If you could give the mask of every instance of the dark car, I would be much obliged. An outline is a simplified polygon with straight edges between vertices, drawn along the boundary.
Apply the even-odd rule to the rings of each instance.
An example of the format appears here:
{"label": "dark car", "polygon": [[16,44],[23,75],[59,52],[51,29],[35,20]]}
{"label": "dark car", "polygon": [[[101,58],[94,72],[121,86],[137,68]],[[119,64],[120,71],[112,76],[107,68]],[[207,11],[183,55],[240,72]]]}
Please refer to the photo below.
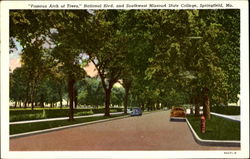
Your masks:
{"label": "dark car", "polygon": [[130,115],[133,116],[141,116],[142,115],[142,111],[141,108],[137,107],[136,108],[132,108],[132,111]]}

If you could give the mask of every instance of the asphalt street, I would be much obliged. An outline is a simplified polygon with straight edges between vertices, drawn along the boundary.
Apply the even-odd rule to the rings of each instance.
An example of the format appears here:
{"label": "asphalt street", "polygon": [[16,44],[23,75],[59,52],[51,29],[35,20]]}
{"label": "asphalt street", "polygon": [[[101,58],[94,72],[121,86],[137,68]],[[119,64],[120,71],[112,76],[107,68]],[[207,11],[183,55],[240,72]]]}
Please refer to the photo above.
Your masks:
{"label": "asphalt street", "polygon": [[240,147],[229,147],[207,146],[203,146],[196,143],[186,122],[182,122],[170,121],[170,111],[162,111],[160,112],[156,112],[143,115],[105,122],[82,126],[65,129],[52,132],[45,133],[10,139],[10,151],[69,151],[102,150],[174,150],[240,150]]}

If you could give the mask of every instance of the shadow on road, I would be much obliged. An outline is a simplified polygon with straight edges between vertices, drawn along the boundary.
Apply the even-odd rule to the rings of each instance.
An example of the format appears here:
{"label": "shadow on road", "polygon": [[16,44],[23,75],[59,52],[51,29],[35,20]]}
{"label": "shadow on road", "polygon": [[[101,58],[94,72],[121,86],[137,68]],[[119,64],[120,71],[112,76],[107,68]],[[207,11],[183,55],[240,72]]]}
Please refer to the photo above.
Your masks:
{"label": "shadow on road", "polygon": [[184,119],[170,119],[171,122],[186,122],[186,120]]}

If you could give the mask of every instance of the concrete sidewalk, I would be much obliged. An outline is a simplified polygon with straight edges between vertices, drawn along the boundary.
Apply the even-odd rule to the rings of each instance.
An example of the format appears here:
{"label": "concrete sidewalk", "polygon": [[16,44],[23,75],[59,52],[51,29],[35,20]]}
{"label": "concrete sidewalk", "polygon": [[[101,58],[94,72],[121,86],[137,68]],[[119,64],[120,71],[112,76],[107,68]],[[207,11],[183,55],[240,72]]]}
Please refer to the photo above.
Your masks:
{"label": "concrete sidewalk", "polygon": [[[65,120],[69,118],[70,117],[61,117],[59,118],[52,118],[46,119],[32,120],[24,121],[10,122],[10,125],[15,124],[21,124],[30,123],[41,122],[50,121]],[[82,116],[77,116],[73,117],[76,119],[81,118],[96,117],[98,116],[102,116],[105,114],[103,113],[99,113],[101,114],[97,114]],[[117,112],[115,113],[109,113],[112,115],[123,114],[123,112]]]}
{"label": "concrete sidewalk", "polygon": [[240,115],[226,115],[217,113],[211,112],[212,115],[218,116],[226,119],[230,119],[231,120],[240,122]]}

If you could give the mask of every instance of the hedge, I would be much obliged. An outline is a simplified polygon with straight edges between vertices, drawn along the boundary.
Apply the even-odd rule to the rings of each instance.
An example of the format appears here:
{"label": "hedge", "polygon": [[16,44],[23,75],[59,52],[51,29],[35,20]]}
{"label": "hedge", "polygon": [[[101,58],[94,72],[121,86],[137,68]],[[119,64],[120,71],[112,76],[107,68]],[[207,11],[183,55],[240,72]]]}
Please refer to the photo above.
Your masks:
{"label": "hedge", "polygon": [[233,115],[240,115],[240,107],[238,106],[215,106],[211,108],[211,112],[220,113],[218,114]]}
{"label": "hedge", "polygon": [[[48,109],[40,110],[42,109],[36,110],[10,110],[10,121],[15,121],[32,120],[39,119],[52,118],[63,117],[67,117],[69,113],[69,109],[55,109],[51,108],[53,109]],[[82,115],[89,115],[93,114],[104,113],[105,112],[104,108],[100,109],[74,109],[74,112],[75,116]],[[110,111],[111,113],[116,112],[121,112],[124,110],[121,108],[110,108]]]}

